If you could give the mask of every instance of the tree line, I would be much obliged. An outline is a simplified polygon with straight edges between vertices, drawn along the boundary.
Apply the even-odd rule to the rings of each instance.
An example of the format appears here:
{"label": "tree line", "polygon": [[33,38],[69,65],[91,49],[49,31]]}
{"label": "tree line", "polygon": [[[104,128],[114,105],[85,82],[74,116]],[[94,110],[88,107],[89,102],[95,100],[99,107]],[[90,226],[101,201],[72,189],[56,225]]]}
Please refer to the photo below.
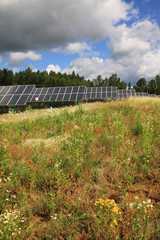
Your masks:
{"label": "tree line", "polygon": [[[69,86],[81,86],[92,87],[113,86],[117,86],[118,89],[124,89],[128,86],[126,82],[120,80],[116,73],[111,75],[109,78],[104,78],[100,75],[99,74],[96,78],[91,81],[84,78],[84,76],[80,76],[80,75],[75,73],[74,71],[70,74],[63,73],[51,71],[49,73],[46,71],[41,71],[33,72],[31,68],[27,68],[27,69],[23,71],[17,72],[14,74],[12,70],[9,70],[5,68],[4,69],[0,69],[0,86],[19,85],[24,85],[35,84],[37,88],[38,87],[46,87]],[[146,92],[150,94],[155,94],[160,95],[160,75],[156,75],[155,79],[150,80],[147,84],[147,82],[145,78],[140,78],[137,82],[135,86],[132,87],[138,92]],[[129,81],[128,88],[131,88],[131,84]]]}

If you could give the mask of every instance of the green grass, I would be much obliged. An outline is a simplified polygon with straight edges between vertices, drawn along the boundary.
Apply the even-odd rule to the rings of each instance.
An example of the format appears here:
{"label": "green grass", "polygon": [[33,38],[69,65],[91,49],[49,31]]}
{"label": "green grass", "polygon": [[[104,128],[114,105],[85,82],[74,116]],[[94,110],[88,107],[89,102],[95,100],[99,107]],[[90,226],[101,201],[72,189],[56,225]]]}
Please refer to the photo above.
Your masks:
{"label": "green grass", "polygon": [[[0,116],[0,238],[5,239],[83,239],[160,239],[160,136],[159,132],[160,126],[159,114],[160,100],[139,100],[131,100],[106,103],[92,103],[92,108],[85,110],[85,104],[81,105],[74,111],[70,112],[66,109],[59,115],[42,114],[36,117],[32,117],[33,111],[30,112],[30,116],[14,121],[8,117],[13,115]],[[115,201],[113,205],[105,205],[109,198]],[[97,207],[95,204],[98,199],[102,199]],[[1,121],[5,116],[9,121]]]}

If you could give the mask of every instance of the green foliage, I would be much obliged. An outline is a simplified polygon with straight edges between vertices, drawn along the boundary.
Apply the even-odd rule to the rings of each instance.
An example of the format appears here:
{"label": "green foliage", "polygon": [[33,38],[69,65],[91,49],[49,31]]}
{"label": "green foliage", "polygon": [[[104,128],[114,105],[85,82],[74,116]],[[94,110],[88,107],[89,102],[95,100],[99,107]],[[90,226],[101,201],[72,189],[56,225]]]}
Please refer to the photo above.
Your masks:
{"label": "green foliage", "polygon": [[134,135],[137,136],[142,135],[143,131],[143,127],[141,123],[142,122],[137,121],[136,126],[133,130],[134,130]]}

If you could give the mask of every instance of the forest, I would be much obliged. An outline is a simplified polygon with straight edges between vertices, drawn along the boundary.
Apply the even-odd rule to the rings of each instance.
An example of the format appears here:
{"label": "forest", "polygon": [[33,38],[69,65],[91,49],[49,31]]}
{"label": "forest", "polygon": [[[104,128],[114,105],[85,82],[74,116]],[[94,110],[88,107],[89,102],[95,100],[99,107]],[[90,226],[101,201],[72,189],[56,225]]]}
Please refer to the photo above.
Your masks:
{"label": "forest", "polygon": [[[39,69],[37,72],[33,72],[31,68],[28,67],[26,70],[14,73],[12,72],[14,71],[4,68],[5,69],[0,69],[0,86],[17,85],[24,85],[35,84],[37,88],[38,87],[45,87],[68,86],[81,86],[92,87],[97,86],[95,87],[108,86],[117,86],[118,89],[124,89],[128,86],[128,88],[131,88],[131,84],[130,81],[128,84],[121,80],[117,75],[116,73],[112,74],[109,78],[104,78],[103,79],[101,75],[98,75],[96,79],[91,80],[87,79],[85,79],[85,77],[75,73],[74,71],[70,74],[63,73],[59,72],[58,73],[51,71],[50,72],[44,71],[40,72]],[[140,78],[137,82],[135,86],[132,86],[138,92],[146,92],[150,94],[153,94],[160,95],[160,75],[158,75],[154,77],[156,78],[147,82],[145,78]]]}

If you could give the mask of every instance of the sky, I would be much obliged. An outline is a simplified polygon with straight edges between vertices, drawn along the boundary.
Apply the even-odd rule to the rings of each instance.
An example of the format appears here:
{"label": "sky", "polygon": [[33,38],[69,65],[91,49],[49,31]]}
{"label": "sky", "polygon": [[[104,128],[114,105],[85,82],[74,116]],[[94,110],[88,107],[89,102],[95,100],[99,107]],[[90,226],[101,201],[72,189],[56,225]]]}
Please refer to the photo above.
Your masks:
{"label": "sky", "polygon": [[148,82],[160,73],[160,13],[159,15],[160,4],[160,0],[26,0],[0,0],[0,69],[6,68],[18,72],[24,70],[29,67],[34,71],[52,71],[64,73],[72,73],[72,71],[91,80],[100,75],[104,78],[109,77],[116,72],[121,81],[130,82],[133,86],[143,76]]}

